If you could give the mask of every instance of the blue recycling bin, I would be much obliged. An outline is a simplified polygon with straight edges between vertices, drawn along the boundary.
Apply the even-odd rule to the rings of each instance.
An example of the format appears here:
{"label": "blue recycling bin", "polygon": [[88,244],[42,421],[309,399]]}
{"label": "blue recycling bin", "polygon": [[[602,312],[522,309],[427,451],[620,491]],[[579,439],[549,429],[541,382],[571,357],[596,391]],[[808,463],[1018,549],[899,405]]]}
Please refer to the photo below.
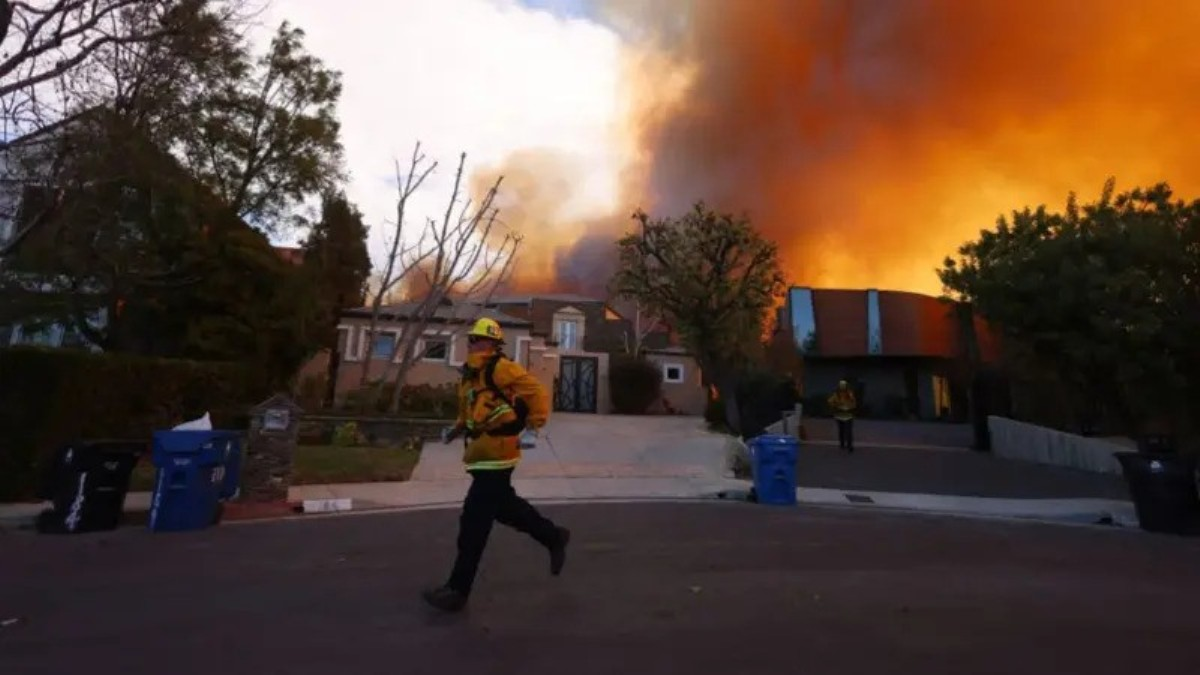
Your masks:
{"label": "blue recycling bin", "polygon": [[796,492],[796,466],[799,444],[797,438],[790,436],[769,434],[752,438],[749,444],[752,457],[754,485],[758,503],[767,505],[792,506],[797,503]]}
{"label": "blue recycling bin", "polygon": [[152,441],[152,460],[157,472],[151,507],[149,526],[152,531],[181,531],[201,529],[211,526],[220,519],[221,502],[236,495],[239,480],[241,448],[240,436],[237,432],[218,430],[192,431],[155,431]]}

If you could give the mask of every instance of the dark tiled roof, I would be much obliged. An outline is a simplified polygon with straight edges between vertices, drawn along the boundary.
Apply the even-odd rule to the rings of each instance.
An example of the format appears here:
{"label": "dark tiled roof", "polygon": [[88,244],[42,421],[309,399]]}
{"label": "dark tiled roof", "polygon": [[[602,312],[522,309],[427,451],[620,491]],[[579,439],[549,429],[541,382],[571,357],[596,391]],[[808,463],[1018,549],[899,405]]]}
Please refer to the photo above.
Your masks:
{"label": "dark tiled roof", "polygon": [[[491,318],[505,327],[526,328],[532,325],[529,321],[492,308],[478,308],[478,306],[450,305],[443,304],[437,307],[431,317],[431,321],[441,323],[462,323],[479,318]],[[381,308],[381,318],[390,321],[403,321],[417,310],[419,302],[386,305]],[[367,318],[371,317],[371,307],[363,307],[344,311],[344,316]]]}
{"label": "dark tiled roof", "polygon": [[488,304],[493,305],[530,304],[535,300],[541,300],[551,302],[576,303],[604,303],[605,299],[574,294],[538,294],[534,295],[520,295],[493,297]]}

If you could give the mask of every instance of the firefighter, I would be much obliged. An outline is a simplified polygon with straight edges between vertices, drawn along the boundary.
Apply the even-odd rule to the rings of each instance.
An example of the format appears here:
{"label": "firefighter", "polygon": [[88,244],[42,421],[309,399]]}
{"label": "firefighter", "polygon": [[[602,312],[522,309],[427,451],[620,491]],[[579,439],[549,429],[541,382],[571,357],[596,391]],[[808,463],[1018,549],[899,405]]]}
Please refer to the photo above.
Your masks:
{"label": "firefighter", "polygon": [[850,389],[847,381],[843,380],[838,382],[837,390],[828,398],[828,403],[834,414],[838,429],[839,448],[850,452],[854,452],[853,433],[853,425],[854,415],[857,405],[855,395]]}
{"label": "firefighter", "polygon": [[503,355],[503,334],[498,322],[484,317],[477,321],[468,334],[468,354],[458,392],[459,410],[456,425],[442,432],[444,443],[462,436],[465,447],[463,461],[472,480],[464,501],[460,517],[456,559],[446,585],[425,590],[423,600],[440,611],[457,612],[466,606],[483,552],[494,522],[499,522],[531,536],[549,551],[551,575],[558,576],[563,568],[570,531],[553,523],[517,494],[511,483],[512,474],[520,459],[523,434],[533,440],[549,418],[550,401],[544,386],[520,365]]}

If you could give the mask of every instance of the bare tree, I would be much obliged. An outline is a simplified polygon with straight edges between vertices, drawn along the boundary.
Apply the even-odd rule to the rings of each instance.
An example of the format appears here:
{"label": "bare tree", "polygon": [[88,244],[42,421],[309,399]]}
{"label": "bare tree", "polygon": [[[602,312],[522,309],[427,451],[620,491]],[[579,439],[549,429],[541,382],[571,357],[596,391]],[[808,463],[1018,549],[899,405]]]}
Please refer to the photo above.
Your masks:
{"label": "bare tree", "polygon": [[650,315],[644,310],[641,302],[635,300],[632,328],[632,336],[629,331],[624,331],[624,344],[626,353],[636,357],[640,357],[644,348],[644,343],[647,336],[659,328],[661,321],[658,317]]}
{"label": "bare tree", "polygon": [[432,250],[424,244],[428,233],[423,234],[416,243],[404,244],[404,237],[408,202],[437,166],[437,161],[427,164],[419,142],[414,147],[407,174],[402,174],[398,160],[396,164],[396,177],[398,194],[394,229],[388,236],[386,247],[388,252],[381,275],[371,292],[371,315],[365,339],[367,353],[363,360],[360,377],[360,386],[368,385],[371,350],[377,330],[382,307],[389,298],[393,297],[398,285],[415,269],[432,254]]}

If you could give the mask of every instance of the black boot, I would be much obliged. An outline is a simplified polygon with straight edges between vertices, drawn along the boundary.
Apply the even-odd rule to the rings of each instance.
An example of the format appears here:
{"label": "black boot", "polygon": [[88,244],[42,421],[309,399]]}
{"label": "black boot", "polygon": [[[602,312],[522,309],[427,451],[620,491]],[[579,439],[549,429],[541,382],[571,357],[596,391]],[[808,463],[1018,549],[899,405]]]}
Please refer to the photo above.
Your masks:
{"label": "black boot", "polygon": [[422,597],[427,604],[443,612],[458,612],[464,609],[467,603],[467,596],[460,592],[445,586],[427,589],[422,592]]}
{"label": "black boot", "polygon": [[566,551],[567,546],[570,540],[571,532],[567,529],[559,526],[557,529],[559,536],[558,542],[554,546],[550,548],[550,571],[553,576],[559,576],[565,563]]}

